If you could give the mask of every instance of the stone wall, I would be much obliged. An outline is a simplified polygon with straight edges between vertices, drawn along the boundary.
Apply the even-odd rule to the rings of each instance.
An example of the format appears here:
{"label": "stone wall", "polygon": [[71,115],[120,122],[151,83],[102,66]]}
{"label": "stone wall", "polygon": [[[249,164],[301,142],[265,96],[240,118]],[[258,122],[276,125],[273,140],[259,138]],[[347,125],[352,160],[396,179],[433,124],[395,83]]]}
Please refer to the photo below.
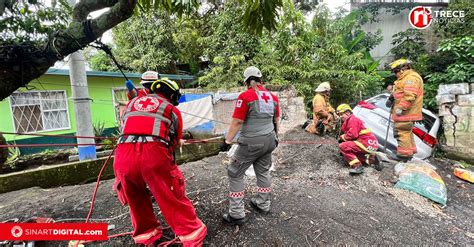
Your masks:
{"label": "stone wall", "polygon": [[437,100],[439,108],[439,114],[443,120],[444,133],[446,138],[446,150],[456,150],[456,153],[465,154],[464,156],[474,158],[474,83],[461,83],[457,84],[440,85],[438,91]]}
{"label": "stone wall", "polygon": [[[306,121],[307,117],[305,110],[304,97],[298,97],[295,88],[291,86],[278,86],[266,85],[265,87],[273,93],[277,95],[280,101],[281,119],[280,128],[280,133],[284,133],[289,130],[290,130],[299,125],[301,125]],[[231,120],[236,100],[219,100],[214,106],[214,119],[218,121],[215,126],[215,133],[220,134],[227,131]],[[238,90],[230,90],[230,92],[238,92]],[[240,88],[243,92],[243,88]]]}

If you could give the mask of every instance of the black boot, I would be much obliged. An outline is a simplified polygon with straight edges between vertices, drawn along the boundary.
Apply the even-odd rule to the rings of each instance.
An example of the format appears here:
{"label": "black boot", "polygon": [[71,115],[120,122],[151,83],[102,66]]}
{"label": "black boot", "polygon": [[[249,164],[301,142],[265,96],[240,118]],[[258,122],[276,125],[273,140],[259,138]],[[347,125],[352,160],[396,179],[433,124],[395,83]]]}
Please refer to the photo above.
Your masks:
{"label": "black boot", "polygon": [[223,216],[223,221],[230,225],[241,225],[247,222],[247,218],[246,217],[239,219],[234,218],[227,213],[226,212]]}
{"label": "black boot", "polygon": [[264,210],[259,207],[258,206],[256,198],[251,198],[250,205],[258,212],[263,214],[267,214],[271,211],[269,210]]}
{"label": "black boot", "polygon": [[401,156],[397,154],[393,154],[393,152],[390,156],[391,159],[405,163],[411,160],[412,158],[413,157]]}
{"label": "black boot", "polygon": [[376,170],[379,171],[383,170],[384,166],[383,165],[380,161],[377,155],[371,155],[369,158],[369,162],[367,162],[371,165],[373,165]]}
{"label": "black boot", "polygon": [[363,173],[364,171],[364,167],[363,169],[362,165],[358,165],[360,166],[355,166],[349,170],[349,174],[354,175],[358,175]]}
{"label": "black boot", "polygon": [[326,131],[326,130],[325,126],[322,121],[319,121],[317,126],[315,127],[317,127],[317,131],[320,136],[324,136]]}

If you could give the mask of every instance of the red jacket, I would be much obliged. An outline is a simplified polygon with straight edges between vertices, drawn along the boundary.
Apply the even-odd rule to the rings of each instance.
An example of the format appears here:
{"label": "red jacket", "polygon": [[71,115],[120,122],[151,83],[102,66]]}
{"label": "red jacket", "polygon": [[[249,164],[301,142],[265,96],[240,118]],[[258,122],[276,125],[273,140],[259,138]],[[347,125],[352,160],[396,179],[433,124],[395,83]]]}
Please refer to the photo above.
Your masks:
{"label": "red jacket", "polygon": [[182,137],[183,120],[180,112],[177,107],[173,106],[166,98],[160,95],[152,94],[138,96],[128,102],[122,119],[124,123],[123,135],[139,135],[154,136],[158,137],[164,141],[169,142],[171,137],[170,132],[174,133],[172,146],[174,147]]}
{"label": "red jacket", "polygon": [[378,142],[376,138],[370,130],[366,128],[364,124],[360,119],[353,115],[351,115],[343,124],[341,129],[344,133],[340,138],[344,141],[354,141],[360,148],[369,153],[375,152],[378,148]]}

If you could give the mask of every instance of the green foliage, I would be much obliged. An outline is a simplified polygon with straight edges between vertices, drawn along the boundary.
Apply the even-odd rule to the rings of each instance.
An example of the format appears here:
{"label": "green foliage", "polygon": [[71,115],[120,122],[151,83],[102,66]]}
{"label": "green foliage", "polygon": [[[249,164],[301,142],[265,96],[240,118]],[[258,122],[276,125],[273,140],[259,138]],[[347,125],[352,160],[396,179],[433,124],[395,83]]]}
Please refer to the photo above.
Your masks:
{"label": "green foliage", "polygon": [[115,55],[126,67],[132,68],[137,72],[143,72],[147,70],[155,70],[164,73],[176,73],[175,60],[176,62],[176,46],[173,40],[173,35],[175,18],[164,11],[151,11],[138,16],[134,16],[128,20],[120,24],[113,29],[113,33],[114,41],[117,47]]}
{"label": "green foliage", "polygon": [[441,42],[436,54],[432,55],[430,59],[425,59],[424,64],[430,64],[430,60],[434,63],[439,60],[444,61],[444,63],[426,68],[427,73],[425,87],[425,106],[433,110],[437,110],[436,99],[437,90],[440,84],[447,84],[467,82],[472,84],[474,81],[474,42],[473,37],[460,37],[458,38],[446,39]]}
{"label": "green foliage", "polygon": [[[236,0],[239,6],[243,6],[243,9],[236,20],[240,20],[244,24],[244,28],[249,32],[255,34],[261,34],[264,28],[268,30],[273,30],[276,28],[278,19],[278,12],[282,6],[284,0]],[[199,9],[201,1],[195,0],[139,0],[138,4],[141,11],[147,12],[151,10],[155,11],[164,10],[169,14],[173,14],[175,13],[180,17],[184,14],[189,14],[194,13]],[[207,4],[217,6],[219,1],[209,1]]]}
{"label": "green foliage", "polygon": [[244,8],[240,6],[234,1],[228,1],[222,10],[209,19],[208,27],[211,31],[203,35],[202,40],[202,44],[204,44],[204,54],[211,62],[217,57],[222,57],[217,60],[233,56],[242,55],[247,59],[253,57],[258,49],[259,45],[259,36],[251,34],[245,31],[244,25],[240,22],[236,22]]}
{"label": "green foliage", "polygon": [[0,35],[2,38],[2,42],[23,42],[27,41],[42,42],[46,40],[48,36],[57,30],[65,28],[68,23],[68,20],[71,10],[66,0],[55,0],[50,4],[46,4],[47,1],[24,0],[12,1],[2,1],[5,7],[4,12],[0,9]]}
{"label": "green foliage", "polygon": [[93,70],[100,71],[118,71],[118,69],[110,58],[104,51],[92,49],[93,48],[89,47],[85,49],[84,50],[84,55],[89,64],[89,65]]}
{"label": "green foliage", "polygon": [[[7,161],[8,155],[8,149],[4,148],[0,148],[0,167]],[[5,145],[7,144],[6,140],[2,134],[0,134],[0,145]]]}
{"label": "green foliage", "polygon": [[283,0],[256,0],[258,1],[250,0],[238,0],[242,2],[246,1],[244,14],[242,17],[243,23],[244,25],[250,33],[258,34],[262,34],[263,28],[265,28],[268,30],[274,30],[277,25],[277,20],[278,12],[279,8],[283,6]]}
{"label": "green foliage", "polygon": [[469,36],[474,36],[474,1],[470,0],[453,0],[449,1],[448,10],[455,11],[464,11],[465,15],[462,22],[456,22],[458,21],[453,22],[435,23],[438,31],[442,34],[444,38],[451,38]]}
{"label": "green foliage", "polygon": [[[229,87],[241,85],[243,69],[251,64],[261,68],[265,82],[282,85],[294,85],[300,94],[304,96],[309,107],[316,86],[323,81],[330,81],[334,89],[332,99],[334,104],[342,102],[354,103],[364,97],[373,95],[381,90],[382,77],[375,73],[374,61],[370,56],[366,57],[366,49],[361,46],[367,35],[360,30],[360,24],[364,17],[359,14],[353,14],[346,18],[331,19],[329,10],[323,6],[319,6],[315,9],[316,15],[311,23],[307,23],[304,14],[295,8],[292,2],[285,0],[279,24],[274,32],[265,34],[258,40],[259,44],[246,49],[247,52],[237,52],[232,54],[216,55],[212,61],[211,67],[199,80],[201,86],[214,87]],[[239,43],[233,39],[240,35],[226,36],[227,44]],[[254,42],[250,35],[246,42]],[[218,52],[228,48],[224,48],[216,51]],[[240,32],[236,29],[231,31]]]}
{"label": "green foliage", "polygon": [[93,126],[94,136],[98,137],[103,136],[105,129],[105,123],[101,121],[93,123]]}
{"label": "green foliage", "polygon": [[426,43],[423,38],[423,34],[418,30],[410,28],[405,31],[400,32],[392,36],[393,39],[391,44],[395,46],[391,49],[391,53],[397,58],[407,58],[417,62],[418,57],[422,55],[427,53],[425,47]]}

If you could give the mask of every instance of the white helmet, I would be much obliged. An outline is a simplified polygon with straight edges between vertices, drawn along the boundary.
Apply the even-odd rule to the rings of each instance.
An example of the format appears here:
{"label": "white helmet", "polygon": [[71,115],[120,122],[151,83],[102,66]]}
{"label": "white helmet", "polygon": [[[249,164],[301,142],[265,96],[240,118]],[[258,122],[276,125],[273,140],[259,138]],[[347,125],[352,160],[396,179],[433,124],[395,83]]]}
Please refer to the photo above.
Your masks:
{"label": "white helmet", "polygon": [[160,77],[158,72],[154,71],[147,71],[142,74],[140,84],[142,85],[146,83],[151,83],[159,79]]}
{"label": "white helmet", "polygon": [[243,74],[244,76],[244,81],[245,83],[248,79],[249,78],[253,76],[256,77],[260,78],[262,77],[262,73],[261,72],[258,68],[254,66],[249,66],[251,67],[246,68]]}
{"label": "white helmet", "polygon": [[331,89],[329,82],[322,82],[315,90],[315,92],[319,92],[330,91]]}

